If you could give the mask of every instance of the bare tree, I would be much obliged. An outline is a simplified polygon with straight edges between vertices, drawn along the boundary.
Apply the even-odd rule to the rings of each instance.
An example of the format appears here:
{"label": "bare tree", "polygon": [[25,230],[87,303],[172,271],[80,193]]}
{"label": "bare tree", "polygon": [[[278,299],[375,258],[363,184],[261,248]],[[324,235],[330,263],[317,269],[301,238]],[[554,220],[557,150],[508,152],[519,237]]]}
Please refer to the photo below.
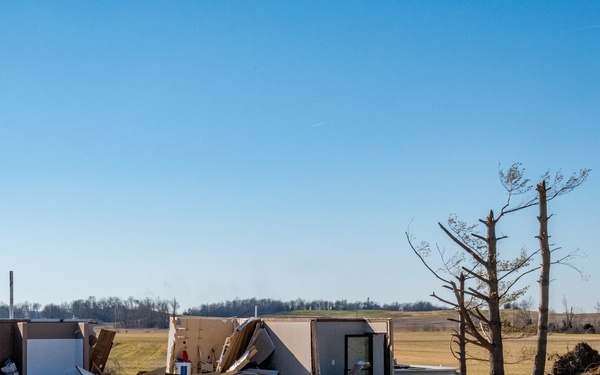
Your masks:
{"label": "bare tree", "polygon": [[564,312],[564,317],[562,323],[562,328],[561,328],[563,332],[568,332],[574,329],[575,311],[574,307],[573,306],[569,306],[567,298],[563,295],[561,302],[563,306]]}
{"label": "bare tree", "polygon": [[540,295],[538,323],[538,330],[536,352],[534,359],[534,367],[532,375],[543,375],[545,371],[547,344],[549,305],[550,268],[552,263],[551,256],[552,251],[550,248],[548,226],[548,221],[550,218],[547,211],[547,202],[559,196],[570,192],[583,184],[589,175],[590,169],[583,169],[577,174],[573,174],[565,183],[563,174],[560,171],[555,174],[553,183],[548,188],[546,183],[550,180],[549,172],[542,176],[542,181],[536,186],[537,198],[531,201],[530,204],[539,204],[539,214],[538,218],[539,226],[539,232],[537,237],[540,245],[541,259],[541,267],[539,283],[540,287]]}
{"label": "bare tree", "polygon": [[534,367],[532,375],[544,375],[545,369],[547,346],[548,323],[549,311],[549,293],[550,275],[551,255],[547,223],[548,222],[547,205],[548,198],[547,197],[546,180],[543,180],[537,187],[539,206],[539,214],[538,218],[539,224],[539,230],[538,237],[540,245],[541,257],[541,272],[539,281],[540,287],[540,301],[538,309],[539,313],[538,320],[538,328],[536,352],[534,359]]}
{"label": "bare tree", "polygon": [[41,306],[41,304],[39,303],[33,303],[31,306],[34,313],[35,313],[35,317],[36,319],[39,318],[39,313]]}
{"label": "bare tree", "polygon": [[515,306],[518,307],[517,314],[517,323],[525,325],[531,325],[533,321],[532,320],[532,309],[534,305],[534,301],[532,297],[528,297],[530,298],[520,300]]}
{"label": "bare tree", "polygon": [[[540,285],[542,289],[545,272],[549,275],[550,259],[543,261],[541,266],[533,268],[529,266],[533,256],[541,251],[550,252],[549,246],[529,254],[522,248],[520,255],[513,259],[500,260],[498,254],[498,242],[507,236],[497,236],[496,230],[498,222],[507,214],[522,210],[539,204],[545,208],[545,203],[578,187],[584,182],[590,169],[582,169],[578,175],[574,174],[565,183],[562,173],[557,173],[550,188],[546,188],[546,181],[550,180],[549,172],[541,177],[544,192],[548,193],[545,197],[540,195],[527,199],[516,205],[512,201],[514,196],[525,194],[534,188],[528,179],[524,178],[524,170],[519,163],[515,163],[506,171],[499,170],[500,181],[507,192],[507,200],[496,217],[491,209],[485,220],[478,220],[484,225],[485,236],[476,232],[477,225],[468,225],[451,216],[447,227],[438,222],[442,231],[463,251],[446,260],[438,247],[444,265],[442,269],[450,278],[441,277],[441,273],[430,267],[424,259],[430,252],[429,245],[425,242],[415,246],[409,233],[406,233],[409,244],[428,270],[444,283],[444,287],[452,291],[456,303],[442,298],[433,293],[432,296],[452,306],[458,311],[465,326],[464,342],[481,346],[488,352],[491,375],[504,375],[504,358],[502,340],[502,322],[500,314],[500,306],[504,303],[515,301],[525,292],[526,288],[511,290],[523,276],[541,268]],[[464,272],[472,285],[462,291],[457,282],[459,274]],[[540,227],[538,238],[548,240],[547,229]],[[544,302],[547,310],[547,299],[540,298],[540,313]],[[471,267],[462,266],[465,259],[471,260]],[[540,215],[540,223],[548,218],[546,213]],[[569,255],[555,262],[565,261]],[[538,354],[541,342],[538,336]],[[463,365],[463,360],[461,356],[461,372]],[[468,300],[463,299],[466,294]]]}
{"label": "bare tree", "polygon": [[[502,322],[500,314],[500,306],[505,302],[514,300],[524,293],[525,289],[510,291],[517,281],[524,273],[518,274],[528,265],[532,255],[527,255],[523,249],[517,258],[505,261],[498,259],[497,242],[505,237],[496,236],[496,226],[502,215],[496,217],[491,209],[485,220],[481,220],[485,227],[487,233],[483,236],[474,232],[475,226],[469,226],[453,217],[450,218],[448,228],[440,223],[438,224],[445,234],[465,252],[444,260],[444,270],[452,277],[444,278],[427,264],[424,258],[430,246],[424,242],[418,247],[412,244],[411,236],[407,233],[408,242],[413,250],[429,270],[439,279],[444,282],[444,287],[451,290],[456,302],[452,302],[433,293],[435,298],[454,307],[459,313],[460,319],[464,326],[464,334],[456,333],[460,345],[462,341],[482,347],[488,352],[488,360],[490,364],[490,375],[504,375],[504,354],[502,342]],[[460,274],[466,275],[472,286],[460,288]],[[465,253],[473,263],[471,267],[463,267]],[[466,373],[465,355],[461,359],[461,373]],[[468,359],[482,359],[472,357]],[[465,351],[461,346],[461,352]]]}
{"label": "bare tree", "polygon": [[176,298],[173,298],[173,300],[169,302],[169,306],[171,306],[172,310],[172,315],[174,318],[177,314],[177,310],[180,306],[180,305]]}

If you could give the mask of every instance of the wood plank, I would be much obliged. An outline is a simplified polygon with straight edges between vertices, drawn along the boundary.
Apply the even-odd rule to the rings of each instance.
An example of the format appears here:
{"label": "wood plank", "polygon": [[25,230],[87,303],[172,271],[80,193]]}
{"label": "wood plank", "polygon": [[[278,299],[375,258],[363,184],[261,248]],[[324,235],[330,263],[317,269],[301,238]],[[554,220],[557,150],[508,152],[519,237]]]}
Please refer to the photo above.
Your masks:
{"label": "wood plank", "polygon": [[103,375],[104,369],[110,353],[116,332],[108,330],[102,329],[99,335],[98,340],[94,347],[90,361],[89,371],[96,375]]}
{"label": "wood plank", "polygon": [[245,366],[252,362],[252,358],[256,355],[257,351],[257,349],[253,346],[247,351],[235,362],[232,365],[224,374],[227,375],[232,375],[237,373],[242,370]]}
{"label": "wood plank", "polygon": [[261,321],[257,319],[250,319],[236,329],[231,337],[230,344],[226,351],[224,353],[223,361],[219,364],[219,370],[223,371],[229,368],[237,360],[243,355],[254,332],[255,327]]}

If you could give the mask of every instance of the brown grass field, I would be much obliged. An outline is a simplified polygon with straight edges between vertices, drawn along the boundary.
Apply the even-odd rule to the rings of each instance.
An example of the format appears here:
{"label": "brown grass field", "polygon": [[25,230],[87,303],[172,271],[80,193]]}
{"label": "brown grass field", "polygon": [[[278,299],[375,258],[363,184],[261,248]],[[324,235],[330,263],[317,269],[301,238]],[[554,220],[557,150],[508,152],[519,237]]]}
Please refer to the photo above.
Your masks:
{"label": "brown grass field", "polygon": [[[458,367],[457,360],[453,358],[450,349],[452,323],[445,320],[454,314],[450,311],[424,312],[411,313],[407,312],[372,311],[344,312],[303,311],[293,314],[305,316],[351,317],[391,317],[394,322],[394,352],[398,363]],[[168,330],[119,329],[117,333],[107,367],[119,375],[135,375],[140,371],[146,371],[165,366]],[[535,347],[535,336],[504,339],[505,359],[505,372],[511,375],[530,374],[533,367],[533,355]],[[548,341],[548,356],[561,355],[572,349],[578,342],[585,342],[596,349],[600,349],[600,334],[550,334]],[[480,375],[489,374],[488,362],[468,361],[468,370],[470,375]],[[471,345],[468,349],[471,355],[485,357],[485,353]],[[546,372],[551,373],[552,361],[548,361]]]}

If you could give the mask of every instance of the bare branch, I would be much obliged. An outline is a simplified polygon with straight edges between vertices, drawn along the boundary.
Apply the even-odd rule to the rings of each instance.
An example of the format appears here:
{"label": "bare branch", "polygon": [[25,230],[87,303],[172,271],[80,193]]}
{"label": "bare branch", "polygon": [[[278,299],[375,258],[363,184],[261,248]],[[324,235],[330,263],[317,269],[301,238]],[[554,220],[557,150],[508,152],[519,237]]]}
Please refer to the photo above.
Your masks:
{"label": "bare branch", "polygon": [[535,271],[539,270],[541,267],[542,266],[538,266],[525,272],[517,277],[516,279],[512,280],[509,284],[505,289],[505,290],[500,296],[501,299],[503,299],[508,293],[513,286],[524,276]]}
{"label": "bare branch", "polygon": [[486,283],[489,281],[486,278],[472,270],[464,267],[462,267],[463,270],[473,277],[479,279],[481,282]]}
{"label": "bare branch", "polygon": [[[550,180],[550,173],[547,172],[539,179],[548,183],[547,192],[548,192],[546,200],[550,201],[559,196],[566,194],[579,187],[586,181],[592,169],[584,168],[577,173],[573,173],[566,182],[563,182],[564,178],[562,171],[559,170],[555,175],[552,182]],[[510,209],[507,208],[510,206],[510,196],[515,192],[510,190],[511,186],[510,183],[508,189],[504,182],[503,184],[509,195],[508,201],[502,209],[499,217],[503,215],[531,207],[539,204],[538,196],[537,195],[521,203]],[[501,170],[499,172],[501,182],[506,175],[510,174],[512,169],[515,168],[519,169],[521,165],[520,163],[515,163],[509,169],[506,174]],[[514,177],[522,178],[524,172],[524,168],[515,173]],[[527,192],[532,189],[532,185],[526,187],[526,190],[520,192],[520,194]],[[523,180],[528,183],[529,183],[529,180]]]}
{"label": "bare branch", "polygon": [[489,319],[483,314],[482,313],[479,309],[480,308],[475,308],[474,312],[478,318],[479,319],[485,323],[488,324],[490,323]]}
{"label": "bare branch", "polygon": [[434,293],[433,293],[429,296],[431,296],[442,302],[454,307],[457,308],[459,307],[459,305],[455,303],[451,302],[440,297]]}
{"label": "bare branch", "polygon": [[[539,249],[529,255],[516,265],[510,270],[505,274],[499,278],[499,281],[501,281],[508,276],[515,272],[519,271],[523,267],[528,264],[534,255],[538,254],[540,250]],[[528,272],[524,274],[530,273],[532,271],[526,271]],[[539,270],[539,267],[535,268]],[[519,276],[520,279],[523,276]]]}
{"label": "bare branch", "polygon": [[472,288],[468,288],[470,289],[464,291],[464,293],[479,299],[483,300],[487,302],[488,298],[487,296],[483,294]]}
{"label": "bare branch", "polygon": [[447,283],[451,282],[439,276],[427,263],[421,255],[416,249],[412,243],[408,232],[405,232],[409,245],[413,251],[418,257],[428,270],[437,278],[443,282]]}
{"label": "bare branch", "polygon": [[449,231],[440,223],[438,221],[438,224],[443,231],[457,244],[473,257],[477,262],[483,265],[487,265],[487,262],[482,258],[474,251],[460,240],[456,237]]}

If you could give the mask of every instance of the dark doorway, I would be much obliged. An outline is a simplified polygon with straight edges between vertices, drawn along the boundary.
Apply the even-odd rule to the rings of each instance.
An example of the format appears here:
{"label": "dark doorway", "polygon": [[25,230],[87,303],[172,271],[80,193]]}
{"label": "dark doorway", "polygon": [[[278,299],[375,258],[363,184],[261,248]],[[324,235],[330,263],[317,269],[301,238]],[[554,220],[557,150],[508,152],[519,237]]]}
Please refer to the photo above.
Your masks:
{"label": "dark doorway", "polygon": [[372,335],[346,335],[345,340],[345,374],[349,375],[354,366],[362,363],[363,365],[356,368],[360,368],[356,374],[357,375],[372,375],[371,368],[371,364],[373,360],[373,352],[372,348],[373,344],[373,340]]}

